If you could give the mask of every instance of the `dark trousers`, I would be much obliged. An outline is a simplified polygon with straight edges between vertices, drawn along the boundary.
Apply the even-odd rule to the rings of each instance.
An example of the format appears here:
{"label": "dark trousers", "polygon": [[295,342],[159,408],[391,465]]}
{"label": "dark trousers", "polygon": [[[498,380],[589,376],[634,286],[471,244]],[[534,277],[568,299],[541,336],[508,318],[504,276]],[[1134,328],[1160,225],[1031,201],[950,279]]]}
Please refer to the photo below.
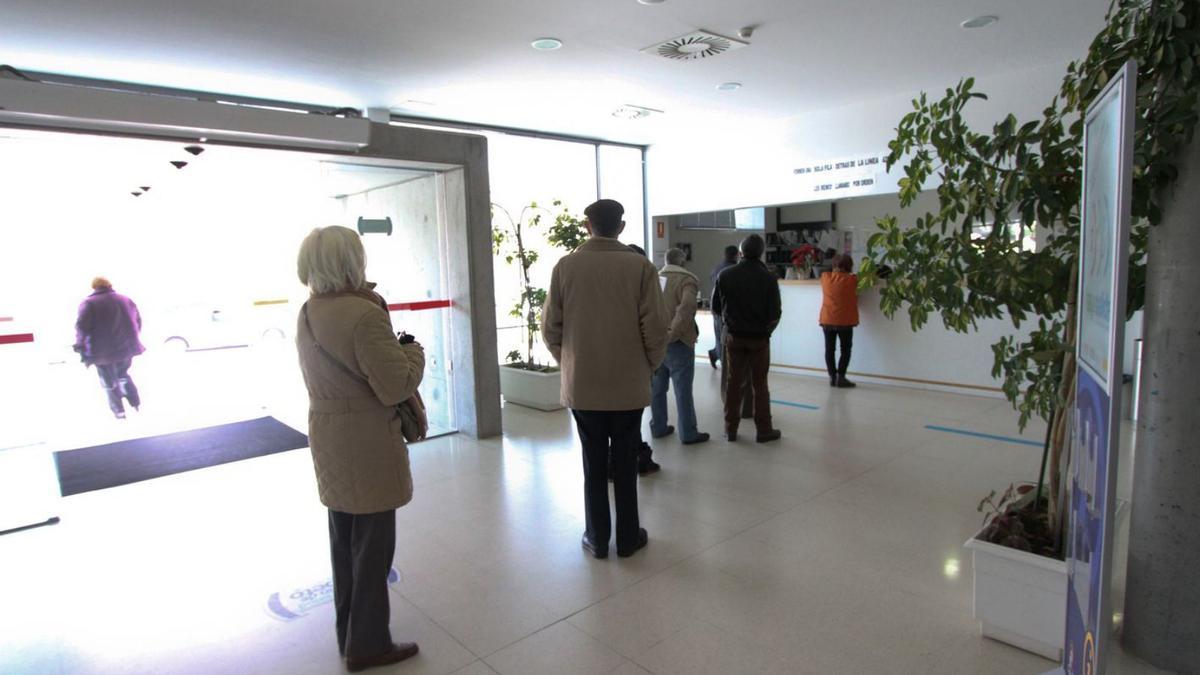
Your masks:
{"label": "dark trousers", "polygon": [[[745,378],[742,390],[741,419],[747,419],[753,417],[753,409],[754,401],[752,385],[750,378]],[[728,389],[729,370],[727,359],[722,359],[720,371],[720,388],[722,403],[724,404],[727,400],[726,393]]]}
{"label": "dark trousers", "polygon": [[641,421],[643,409],[627,411],[596,411],[572,410],[582,447],[584,476],[586,536],[599,547],[607,545],[612,534],[612,524],[609,506],[607,477],[609,457],[611,452],[616,518],[616,543],[618,549],[631,549],[638,544],[640,528],[637,497],[637,456],[641,443]]}
{"label": "dark trousers", "polygon": [[[831,378],[837,375],[845,376],[850,361],[853,339],[853,327],[824,326],[825,346],[825,359],[828,372]],[[835,365],[835,345],[837,341],[841,341],[841,354]]]}
{"label": "dark trousers", "polygon": [[347,657],[366,658],[383,654],[391,649],[392,642],[389,627],[388,579],[395,550],[395,510],[366,514],[349,514],[329,509],[329,522],[338,650]]}
{"label": "dark trousers", "polygon": [[114,413],[124,413],[123,397],[135,408],[140,407],[141,401],[137,388],[128,373],[131,363],[131,358],[112,364],[96,364],[98,374],[107,395],[110,408]]}
{"label": "dark trousers", "polygon": [[709,351],[710,357],[723,362],[722,354],[723,328],[722,317],[718,314],[714,313],[712,316],[713,321],[714,339],[714,348]]}
{"label": "dark trousers", "polygon": [[773,430],[770,409],[770,401],[767,380],[770,363],[770,339],[726,335],[723,351],[727,362],[728,374],[726,384],[724,408],[726,432],[736,432],[740,421],[745,382],[749,379],[753,393],[754,420],[758,433],[765,433]]}

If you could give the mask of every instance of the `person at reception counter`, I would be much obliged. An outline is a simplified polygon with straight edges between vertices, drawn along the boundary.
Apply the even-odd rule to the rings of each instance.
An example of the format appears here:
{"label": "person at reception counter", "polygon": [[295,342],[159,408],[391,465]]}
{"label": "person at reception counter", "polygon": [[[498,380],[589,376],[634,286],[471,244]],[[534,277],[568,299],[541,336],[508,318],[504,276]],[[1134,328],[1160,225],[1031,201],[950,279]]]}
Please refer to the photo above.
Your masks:
{"label": "person at reception counter", "polygon": [[135,303],[129,298],[114,291],[111,283],[104,277],[96,277],[92,282],[93,293],[79,306],[76,324],[76,340],[73,348],[86,366],[96,366],[102,385],[106,392],[110,409],[117,419],[125,419],[124,400],[136,410],[140,408],[141,402],[139,392],[129,373],[133,358],[146,350],[139,340],[142,319]]}
{"label": "person at reception counter", "polygon": [[[853,261],[849,255],[838,255],[833,260],[833,270],[821,275],[823,298],[819,319],[825,337],[825,358],[831,387],[852,388],[857,385],[845,377],[851,357],[854,327],[859,323],[857,296],[858,278],[852,273]],[[835,346],[839,341],[841,348],[840,358],[836,358]]]}
{"label": "person at reception counter", "polygon": [[740,248],[742,261],[721,273],[712,297],[712,312],[721,315],[725,327],[723,349],[728,376],[725,382],[724,416],[727,441],[736,441],[743,398],[743,382],[749,377],[753,392],[756,441],[763,442],[778,440],[782,433],[772,426],[767,380],[770,363],[770,339],[781,318],[781,297],[777,278],[761,260],[766,244],[760,235],[750,235],[743,240]]}

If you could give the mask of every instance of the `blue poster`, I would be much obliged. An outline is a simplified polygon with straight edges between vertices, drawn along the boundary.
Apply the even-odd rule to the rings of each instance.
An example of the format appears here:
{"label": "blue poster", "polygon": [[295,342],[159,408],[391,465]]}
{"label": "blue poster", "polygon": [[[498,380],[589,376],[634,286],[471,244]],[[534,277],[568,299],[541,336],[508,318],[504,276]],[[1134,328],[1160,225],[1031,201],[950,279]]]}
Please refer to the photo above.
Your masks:
{"label": "blue poster", "polygon": [[1109,625],[1101,613],[1107,589],[1101,586],[1107,571],[1102,564],[1110,542],[1106,536],[1106,507],[1109,502],[1109,460],[1112,401],[1104,389],[1086,369],[1079,369],[1077,377],[1077,397],[1072,436],[1075,470],[1072,475],[1069,538],[1066,544],[1069,581],[1064,665],[1067,672],[1073,675],[1093,675],[1097,673],[1097,644],[1099,632]]}

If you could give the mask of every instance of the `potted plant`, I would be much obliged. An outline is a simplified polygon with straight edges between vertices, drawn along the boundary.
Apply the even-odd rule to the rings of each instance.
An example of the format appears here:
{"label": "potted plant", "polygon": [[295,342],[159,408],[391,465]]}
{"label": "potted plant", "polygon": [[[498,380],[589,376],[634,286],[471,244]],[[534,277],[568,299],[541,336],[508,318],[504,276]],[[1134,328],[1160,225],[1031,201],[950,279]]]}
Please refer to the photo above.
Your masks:
{"label": "potted plant", "polygon": [[792,250],[791,260],[798,279],[808,279],[812,277],[812,268],[819,255],[818,249],[811,244],[806,243]]}
{"label": "potted plant", "polygon": [[[1008,335],[993,345],[993,375],[1001,379],[1004,394],[1020,414],[1019,427],[1036,415],[1048,423],[1037,484],[984,500],[995,512],[971,543],[975,573],[975,612],[987,634],[1047,656],[1056,656],[1062,644],[1067,576],[1062,559],[1068,484],[1064,474],[1069,462],[1068,415],[1075,398],[1075,330],[1081,187],[1083,118],[1087,107],[1116,71],[1131,57],[1139,63],[1137,96],[1128,305],[1130,316],[1145,303],[1147,232],[1160,221],[1178,173],[1177,157],[1193,136],[1200,79],[1189,56],[1200,38],[1194,28],[1200,16],[1195,3],[1116,1],[1084,60],[1069,64],[1059,92],[1038,120],[1021,123],[1012,114],[995,124],[988,135],[968,127],[962,112],[972,101],[986,97],[966,78],[936,101],[922,93],[898,125],[887,165],[905,164],[899,184],[900,205],[908,207],[935,177],[939,208],[903,227],[893,215],[880,218],[859,272],[862,287],[879,287],[881,309],[889,318],[905,305],[914,331],[937,312],[948,329],[969,333],[980,319],[1009,318],[1016,329],[1032,323],[1027,339]],[[1036,546],[1027,536],[1033,530],[1045,537]],[[1038,247],[1027,245],[1033,233],[1038,234]]]}
{"label": "potted plant", "polygon": [[[555,213],[531,201],[515,219],[508,210],[497,204],[493,204],[493,253],[517,269],[519,280],[519,293],[508,314],[522,321],[524,348],[510,351],[500,369],[501,391],[506,401],[545,411],[561,410],[561,376],[557,366],[539,360],[536,348],[547,291],[533,283],[531,273],[540,256],[537,245],[541,240],[553,247],[572,251],[587,237],[580,218],[575,217],[564,207]],[[540,231],[544,215],[554,218],[546,233]],[[551,202],[556,209],[563,206],[560,200]]]}

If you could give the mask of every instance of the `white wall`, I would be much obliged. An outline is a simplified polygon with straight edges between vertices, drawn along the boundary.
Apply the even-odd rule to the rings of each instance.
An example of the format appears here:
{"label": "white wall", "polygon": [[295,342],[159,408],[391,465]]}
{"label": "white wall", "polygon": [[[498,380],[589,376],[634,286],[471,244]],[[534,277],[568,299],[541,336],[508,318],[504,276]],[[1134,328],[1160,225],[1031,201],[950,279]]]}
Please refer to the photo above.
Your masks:
{"label": "white wall", "polygon": [[[830,199],[830,195],[814,194],[804,177],[794,175],[793,168],[839,158],[885,153],[898,122],[911,108],[911,102],[919,91],[892,94],[858,104],[805,114],[752,128],[734,126],[714,130],[703,138],[679,137],[650,147],[648,162],[648,186],[650,214],[673,214]],[[1057,64],[1019,73],[978,79],[975,89],[988,94],[990,100],[973,102],[967,113],[968,121],[981,130],[991,130],[991,125],[1011,112],[1021,120],[1036,119],[1058,89],[1067,64]],[[896,168],[891,180],[881,181],[862,194],[885,194],[895,191]],[[929,82],[926,88],[936,97],[955,82]]]}

